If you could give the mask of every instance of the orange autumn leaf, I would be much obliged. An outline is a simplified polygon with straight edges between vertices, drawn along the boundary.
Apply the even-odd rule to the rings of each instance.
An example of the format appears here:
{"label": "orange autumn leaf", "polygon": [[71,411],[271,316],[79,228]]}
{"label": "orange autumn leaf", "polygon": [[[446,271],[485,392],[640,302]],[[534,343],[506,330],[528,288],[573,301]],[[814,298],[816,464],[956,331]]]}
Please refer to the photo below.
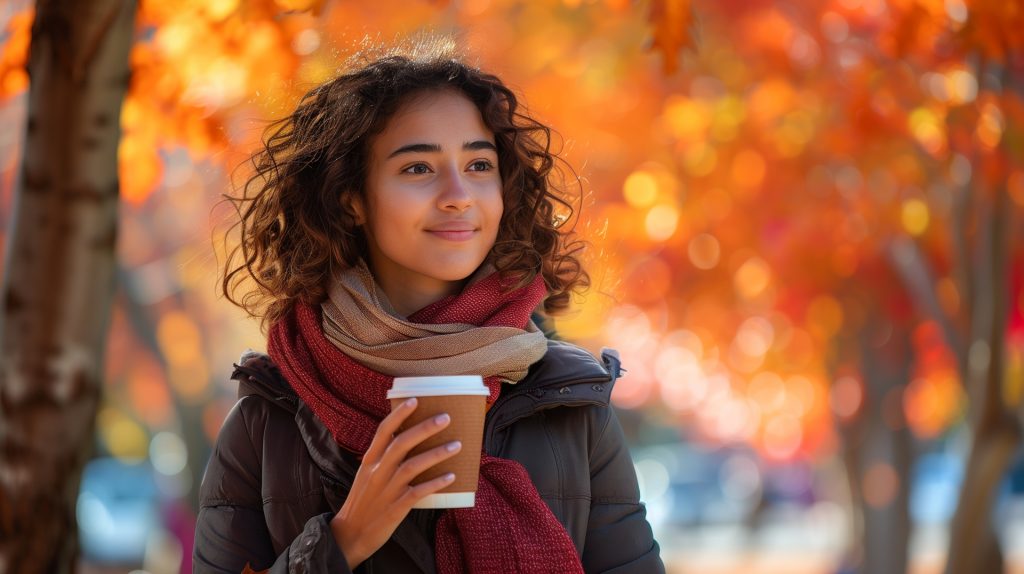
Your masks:
{"label": "orange autumn leaf", "polygon": [[6,35],[6,40],[0,44],[0,100],[4,99],[22,92],[28,87],[28,75],[25,68],[29,47],[31,27],[34,20],[34,10],[30,9],[13,15],[8,22],[6,28],[0,36]]}
{"label": "orange autumn leaf", "polygon": [[135,133],[126,132],[122,138],[119,148],[119,163],[120,191],[122,199],[126,202],[133,205],[141,204],[152,192],[160,181],[163,175],[163,165],[155,146],[149,141]]}
{"label": "orange autumn leaf", "polygon": [[694,20],[692,8],[690,0],[652,0],[649,21],[653,28],[651,42],[651,49],[661,51],[663,58],[663,67],[666,73],[672,74],[678,67],[679,52],[683,49],[695,47]]}

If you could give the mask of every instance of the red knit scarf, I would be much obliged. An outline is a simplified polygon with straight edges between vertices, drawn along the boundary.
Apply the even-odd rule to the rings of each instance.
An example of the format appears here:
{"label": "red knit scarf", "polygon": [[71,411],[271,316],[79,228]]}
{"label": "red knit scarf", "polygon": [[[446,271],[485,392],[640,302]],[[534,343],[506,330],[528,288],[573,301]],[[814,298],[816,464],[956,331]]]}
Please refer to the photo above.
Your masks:
{"label": "red knit scarf", "polygon": [[[444,510],[437,524],[435,546],[436,567],[439,573],[538,573],[542,572],[583,573],[581,561],[567,532],[540,497],[524,467],[515,461],[482,454],[475,507]],[[391,411],[385,395],[393,380],[350,359],[322,335],[320,308],[298,303],[293,311],[270,328],[268,351],[290,385],[344,448],[362,455],[367,450],[379,423]],[[467,287],[461,294],[444,298],[408,317],[413,323],[463,323],[481,326],[506,326],[523,328],[546,292],[540,275],[531,284],[510,293],[502,293],[501,282],[495,274]],[[501,380],[482,372],[491,391],[487,404],[493,404],[501,392]]]}

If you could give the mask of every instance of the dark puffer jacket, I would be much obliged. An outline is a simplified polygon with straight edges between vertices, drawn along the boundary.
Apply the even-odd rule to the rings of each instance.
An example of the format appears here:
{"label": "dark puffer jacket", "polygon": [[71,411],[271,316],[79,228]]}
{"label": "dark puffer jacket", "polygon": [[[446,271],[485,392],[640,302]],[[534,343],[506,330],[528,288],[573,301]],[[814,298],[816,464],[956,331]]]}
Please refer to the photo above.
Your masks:
{"label": "dark puffer jacket", "polygon": [[[350,572],[333,538],[328,523],[343,504],[359,463],[353,454],[340,448],[328,431],[295,394],[266,356],[249,352],[232,375],[239,383],[240,399],[224,422],[202,483],[194,555],[194,572],[240,573],[246,567],[283,573]],[[665,571],[639,496],[634,468],[618,420],[608,402],[612,388],[621,371],[616,353],[605,351],[600,364],[586,351],[563,342],[549,341],[548,351],[519,384],[506,387],[486,416],[484,448],[489,454],[518,461],[525,467],[546,504],[567,530],[588,573],[604,572],[656,574]],[[354,570],[367,573],[434,573],[434,526],[440,510],[412,510],[385,545]],[[495,540],[494,544],[515,544],[515,540]]]}

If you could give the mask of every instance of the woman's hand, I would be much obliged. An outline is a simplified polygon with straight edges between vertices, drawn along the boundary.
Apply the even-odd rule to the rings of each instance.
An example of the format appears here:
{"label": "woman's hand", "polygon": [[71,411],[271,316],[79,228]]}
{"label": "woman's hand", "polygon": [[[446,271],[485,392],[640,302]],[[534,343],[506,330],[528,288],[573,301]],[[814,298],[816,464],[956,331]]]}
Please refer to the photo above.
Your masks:
{"label": "woman's hand", "polygon": [[350,492],[343,506],[330,522],[333,534],[351,569],[364,561],[384,544],[417,501],[444,488],[454,480],[454,474],[450,473],[415,486],[410,486],[410,481],[426,469],[452,456],[460,450],[462,443],[455,441],[429,450],[407,459],[408,452],[426,439],[445,428],[451,421],[446,413],[426,420],[395,436],[401,424],[416,408],[416,399],[412,398],[403,403],[382,420],[357,472]]}

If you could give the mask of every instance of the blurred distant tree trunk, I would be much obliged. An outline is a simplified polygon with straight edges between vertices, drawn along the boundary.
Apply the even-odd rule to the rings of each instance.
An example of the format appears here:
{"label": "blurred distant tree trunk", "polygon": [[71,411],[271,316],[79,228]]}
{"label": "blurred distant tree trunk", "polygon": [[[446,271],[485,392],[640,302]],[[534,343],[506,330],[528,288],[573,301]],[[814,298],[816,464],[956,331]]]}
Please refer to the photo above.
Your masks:
{"label": "blurred distant tree trunk", "polygon": [[[203,476],[210,449],[203,427],[202,415],[204,403],[184,400],[180,393],[175,392],[167,379],[162,379],[163,383],[168,385],[168,392],[173,404],[173,410],[180,419],[177,430],[185,440],[191,484],[200,485]],[[122,265],[118,265],[117,272],[118,280],[122,289],[118,291],[124,296],[115,299],[115,306],[124,311],[135,337],[160,365],[162,372],[169,373],[171,368],[166,356],[157,339],[155,318],[150,315],[138,299],[138,295],[133,290],[123,288],[132,284],[130,271]],[[188,502],[192,512],[197,513],[199,509],[199,488],[190,488]]]}
{"label": "blurred distant tree trunk", "polygon": [[964,379],[967,385],[972,409],[969,421],[972,432],[972,440],[957,508],[951,526],[950,541],[946,574],[970,574],[978,572],[1003,572],[1004,560],[992,519],[992,511],[997,491],[1021,443],[1020,423],[1004,389],[1005,363],[1005,335],[1008,312],[1009,223],[1013,212],[1004,183],[994,194],[994,199],[981,209],[989,224],[979,227],[984,247],[978,265],[976,292]]}
{"label": "blurred distant tree trunk", "polygon": [[[1011,264],[1011,238],[1015,211],[1005,180],[1005,166],[1005,158],[1011,155],[1005,136],[1000,146],[988,152],[973,151],[970,181],[955,192],[953,210],[956,215],[950,233],[953,245],[952,272],[963,301],[955,315],[942,310],[936,291],[936,273],[916,242],[907,236],[891,242],[891,260],[922,316],[935,321],[942,328],[948,348],[956,355],[959,373],[969,399],[968,427],[971,434],[971,443],[957,507],[951,525],[946,574],[974,574],[978,572],[1003,572],[1004,561],[992,518],[995,494],[1021,444],[1021,424],[1015,410],[1019,408],[1004,387],[1007,319],[1009,315],[1009,268]],[[1008,89],[1021,93],[1004,63],[982,60],[975,71],[987,84],[981,88],[1003,95]],[[970,127],[976,120],[972,118],[966,121]]]}
{"label": "blurred distant tree trunk", "polygon": [[[912,436],[902,412],[902,393],[909,379],[911,363],[907,359],[910,354],[909,335],[899,322],[892,321],[876,308],[866,313],[854,313],[865,317],[858,334],[848,333],[835,341],[833,374],[838,375],[834,367],[855,365],[863,380],[864,396],[859,410],[847,420],[839,422],[843,459],[849,483],[854,523],[854,538],[851,556],[844,561],[842,572],[854,571],[866,574],[906,574],[909,563],[910,516],[909,511],[910,476],[916,453]],[[856,305],[874,305],[867,293],[859,293]],[[896,483],[884,481],[887,476],[896,478]]]}
{"label": "blurred distant tree trunk", "polygon": [[27,65],[30,81],[23,157],[16,191],[3,287],[3,306],[0,316],[0,564],[10,573],[61,573],[73,571],[78,548],[75,506],[82,469],[92,447],[95,413],[100,399],[106,336],[114,291],[114,266],[119,191],[117,161],[120,108],[129,83],[128,53],[133,37],[135,0],[38,0]]}
{"label": "blurred distant tree trunk", "polygon": [[[908,568],[908,550],[910,534],[909,499],[909,484],[913,459],[913,439],[902,412],[902,393],[908,383],[910,364],[905,358],[910,355],[908,335],[903,329],[889,327],[887,340],[861,346],[861,369],[867,393],[874,397],[866,406],[864,444],[859,448],[861,455],[857,469],[860,478],[863,522],[863,541],[864,551],[861,572],[868,574],[905,574]],[[885,482],[886,477],[895,478],[895,483]],[[872,335],[877,339],[877,330]]]}

